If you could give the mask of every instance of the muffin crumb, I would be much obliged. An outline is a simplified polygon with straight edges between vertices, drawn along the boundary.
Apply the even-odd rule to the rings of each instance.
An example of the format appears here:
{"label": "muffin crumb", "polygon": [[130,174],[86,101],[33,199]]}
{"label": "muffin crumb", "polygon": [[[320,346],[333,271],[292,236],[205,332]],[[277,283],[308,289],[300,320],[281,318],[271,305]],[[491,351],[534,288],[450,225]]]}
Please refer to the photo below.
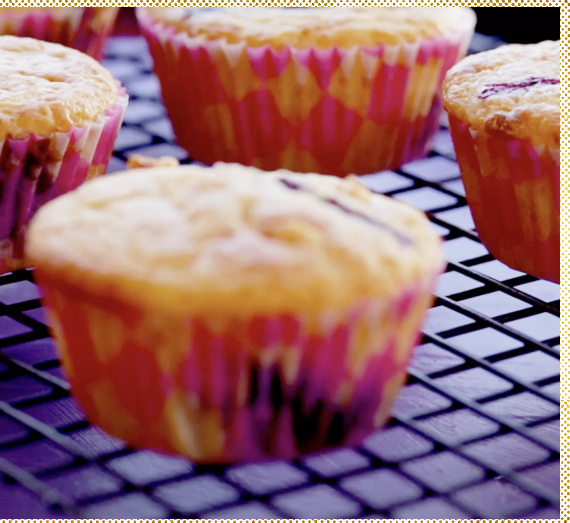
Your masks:
{"label": "muffin crumb", "polygon": [[176,158],[172,157],[168,157],[155,158],[142,155],[138,154],[133,154],[128,158],[127,163],[127,169],[131,170],[136,169],[159,167],[177,167],[181,164]]}

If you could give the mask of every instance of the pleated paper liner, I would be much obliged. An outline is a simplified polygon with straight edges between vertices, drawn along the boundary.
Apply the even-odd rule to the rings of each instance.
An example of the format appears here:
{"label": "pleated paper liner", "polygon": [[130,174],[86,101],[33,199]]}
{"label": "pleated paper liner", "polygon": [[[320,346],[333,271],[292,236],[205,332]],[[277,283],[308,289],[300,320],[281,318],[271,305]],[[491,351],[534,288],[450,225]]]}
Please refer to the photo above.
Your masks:
{"label": "pleated paper liner", "polygon": [[64,366],[75,396],[85,410],[90,421],[133,446],[184,455],[199,463],[228,463],[274,459],[291,459],[307,453],[345,445],[356,445],[387,421],[400,388],[406,382],[406,370],[425,312],[431,304],[435,277],[411,286],[392,300],[363,302],[346,314],[331,313],[309,320],[300,315],[270,317],[211,319],[195,317],[176,318],[74,291],[37,271],[36,277],[42,289]]}
{"label": "pleated paper liner", "polygon": [[350,174],[364,174],[397,167],[426,154],[437,130],[442,109],[439,92],[443,78],[448,69],[466,54],[473,31],[463,31],[413,44],[321,50],[314,48],[300,50],[286,46],[279,50],[266,46],[256,48],[221,40],[209,41],[188,36],[151,19],[143,7],[138,12],[141,29],[148,42],[162,88],[163,99],[180,145],[195,159],[204,163],[235,162],[268,170],[284,168],[299,172],[313,172],[343,176]]}
{"label": "pleated paper liner", "polygon": [[7,11],[0,14],[0,35],[5,34],[34,38],[40,40],[57,43],[74,48],[89,55],[98,60],[102,59],[106,41],[112,33],[119,10],[119,7],[91,8],[66,7],[64,8],[38,9],[29,8],[29,10],[13,12]]}
{"label": "pleated paper liner", "polygon": [[450,127],[466,190],[467,197],[480,238],[492,255],[512,268],[555,283],[560,283],[560,150],[546,147],[535,147],[530,143],[499,132],[488,133],[476,131],[455,117],[450,116]]}
{"label": "pleated paper liner", "polygon": [[119,98],[115,107],[89,124],[83,127],[73,127],[68,133],[59,133],[49,136],[40,136],[32,135],[24,139],[7,139],[0,142],[0,183],[3,188],[0,198],[0,274],[27,267],[24,257],[24,244],[27,225],[39,207],[59,196],[75,189],[88,180],[104,173],[113,151],[115,141],[121,127],[128,102],[128,96],[125,89],[120,87]]}

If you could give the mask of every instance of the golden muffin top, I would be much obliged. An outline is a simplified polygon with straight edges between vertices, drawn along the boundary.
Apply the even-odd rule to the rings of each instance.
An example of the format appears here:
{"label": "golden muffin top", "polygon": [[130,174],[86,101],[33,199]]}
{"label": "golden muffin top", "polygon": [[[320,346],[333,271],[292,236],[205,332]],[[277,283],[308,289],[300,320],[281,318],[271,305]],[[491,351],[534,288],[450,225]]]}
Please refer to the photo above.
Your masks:
{"label": "golden muffin top", "polygon": [[202,37],[208,40],[226,39],[230,44],[246,41],[249,46],[271,45],[278,48],[287,45],[302,49],[310,47],[327,48],[334,46],[349,48],[358,45],[400,44],[414,42],[420,39],[431,38],[459,31],[468,32],[474,29],[476,22],[474,11],[469,8],[397,8],[389,7],[357,8],[345,7],[339,8],[150,8],[142,9],[152,17],[168,25],[174,26],[194,37]]}
{"label": "golden muffin top", "polygon": [[174,314],[244,315],[294,313],[320,316],[325,312],[345,311],[368,298],[388,298],[438,273],[444,266],[440,239],[432,230],[425,216],[415,208],[372,193],[354,179],[344,180],[327,176],[293,174],[287,171],[268,173],[237,165],[219,164],[210,169],[196,166],[144,169],[97,179],[41,208],[29,229],[27,251],[40,276],[89,295]]}
{"label": "golden muffin top", "polygon": [[46,136],[56,132],[66,132],[73,126],[80,126],[95,119],[116,104],[118,96],[118,86],[110,73],[93,59],[79,52],[57,44],[47,43],[28,38],[21,38],[10,36],[0,36],[0,141],[8,136],[16,139],[25,137],[31,133]]}
{"label": "golden muffin top", "polygon": [[470,56],[452,68],[448,74],[444,87],[444,102],[446,110],[477,130],[493,130],[505,132],[518,138],[531,140],[532,144],[559,147],[560,143],[560,42],[547,41],[539,44],[527,45],[507,45],[491,51]]}

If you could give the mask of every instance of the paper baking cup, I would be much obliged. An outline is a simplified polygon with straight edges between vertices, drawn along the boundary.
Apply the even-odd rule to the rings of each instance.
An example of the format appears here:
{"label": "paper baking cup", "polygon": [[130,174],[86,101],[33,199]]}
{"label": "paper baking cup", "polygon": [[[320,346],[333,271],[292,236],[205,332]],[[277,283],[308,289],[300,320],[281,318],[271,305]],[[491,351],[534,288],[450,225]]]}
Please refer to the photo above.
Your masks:
{"label": "paper baking cup", "polygon": [[530,143],[499,132],[488,133],[476,131],[455,117],[450,116],[450,127],[466,189],[467,196],[480,238],[494,257],[515,269],[555,283],[560,283],[560,150],[546,147],[533,147]]}
{"label": "paper baking cup", "polygon": [[24,257],[24,241],[28,223],[40,206],[61,195],[77,188],[84,182],[104,173],[112,153],[115,141],[121,126],[128,101],[126,90],[121,87],[118,101],[116,106],[85,127],[74,127],[68,132],[45,136],[32,135],[24,139],[7,139],[0,142],[0,174],[2,189],[0,197],[0,274],[27,267]]}
{"label": "paper baking cup", "polygon": [[97,59],[102,59],[106,41],[112,32],[119,9],[114,7],[108,8],[76,8],[32,9],[21,11],[7,11],[0,14],[0,34],[7,34],[31,38],[60,44],[77,49]]}
{"label": "paper baking cup", "polygon": [[175,318],[133,308],[105,299],[86,296],[44,276],[38,268],[35,276],[41,286],[60,354],[74,393],[90,421],[134,447],[184,455],[199,463],[219,464],[272,459],[292,459],[304,454],[341,445],[357,445],[368,435],[386,422],[399,390],[406,380],[406,370],[426,309],[431,305],[434,280],[410,289],[395,300],[363,303],[348,314],[325,314],[309,323],[303,316],[257,317],[250,320],[232,319]]}
{"label": "paper baking cup", "polygon": [[207,164],[219,161],[255,166],[268,171],[284,168],[299,172],[315,172],[341,176],[374,172],[399,166],[426,154],[438,126],[441,113],[440,87],[446,71],[466,54],[473,32],[462,32],[413,44],[385,46],[301,50],[286,46],[281,51],[266,46],[255,48],[222,40],[210,41],[192,37],[152,20],[143,7],[137,11],[141,28],[148,42],[162,88],[163,98],[179,143],[195,159]]}

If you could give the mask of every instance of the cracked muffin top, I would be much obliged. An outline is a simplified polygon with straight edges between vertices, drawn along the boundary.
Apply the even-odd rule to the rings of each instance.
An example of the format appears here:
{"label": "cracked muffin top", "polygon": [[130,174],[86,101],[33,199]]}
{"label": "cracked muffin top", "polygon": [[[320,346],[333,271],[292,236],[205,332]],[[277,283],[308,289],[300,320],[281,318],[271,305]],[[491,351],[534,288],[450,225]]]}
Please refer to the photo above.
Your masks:
{"label": "cracked muffin top", "polygon": [[449,71],[444,87],[444,103],[447,111],[476,130],[497,131],[504,132],[518,138],[530,140],[534,145],[547,145],[551,147],[560,147],[560,42],[547,41],[538,44],[528,45],[507,45],[491,51],[471,56],[463,60]]}
{"label": "cracked muffin top", "polygon": [[345,311],[364,300],[391,297],[405,289],[430,281],[444,266],[440,240],[421,211],[369,191],[356,180],[313,175],[299,175],[284,171],[268,173],[237,165],[219,164],[210,169],[197,166],[142,169],[96,180],[40,209],[28,233],[28,256],[45,278],[53,278],[72,289],[138,306],[160,307],[171,314],[273,314],[302,313],[319,317],[324,310]]}
{"label": "cracked muffin top", "polygon": [[208,40],[226,39],[230,43],[246,41],[249,46],[271,45],[278,48],[287,45],[302,49],[310,47],[327,48],[334,46],[348,48],[358,45],[403,44],[450,34],[459,31],[473,31],[477,18],[471,8],[412,8],[390,7],[358,8],[345,7],[341,8],[304,8],[300,9],[272,8],[143,8],[145,12],[155,19],[193,36],[202,37]]}
{"label": "cracked muffin top", "polygon": [[28,38],[22,38],[10,36],[0,36],[0,141],[8,137],[16,139],[25,137],[33,133],[43,137],[58,132],[67,132],[73,126],[81,126],[95,120],[107,110],[114,107],[118,98],[118,86],[110,73],[95,60],[79,52],[57,44],[47,43]]}

